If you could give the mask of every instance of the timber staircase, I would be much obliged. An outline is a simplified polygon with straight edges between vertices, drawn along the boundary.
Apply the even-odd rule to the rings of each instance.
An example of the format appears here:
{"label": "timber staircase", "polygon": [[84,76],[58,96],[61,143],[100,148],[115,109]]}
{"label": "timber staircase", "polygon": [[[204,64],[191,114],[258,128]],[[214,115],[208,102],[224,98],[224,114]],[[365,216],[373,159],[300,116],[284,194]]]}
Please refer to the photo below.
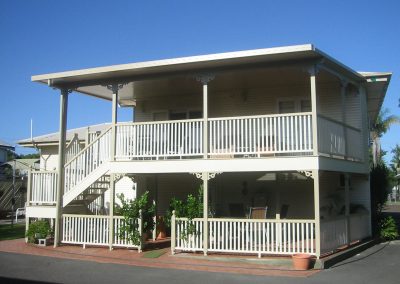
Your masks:
{"label": "timber staircase", "polygon": [[76,155],[67,162],[64,167],[64,186],[63,207],[72,206],[79,204],[86,204],[90,209],[90,204],[96,201],[109,187],[109,177],[107,174],[109,170],[109,162],[111,158],[111,127],[97,137]]}

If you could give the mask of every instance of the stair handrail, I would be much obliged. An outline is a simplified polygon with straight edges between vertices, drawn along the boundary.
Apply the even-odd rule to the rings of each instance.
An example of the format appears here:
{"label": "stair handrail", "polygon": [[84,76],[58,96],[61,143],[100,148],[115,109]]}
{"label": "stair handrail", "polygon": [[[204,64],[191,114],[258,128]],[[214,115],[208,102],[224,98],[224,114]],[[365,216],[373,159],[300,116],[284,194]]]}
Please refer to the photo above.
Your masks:
{"label": "stair handrail", "polygon": [[75,154],[72,152],[73,153],[69,153],[70,150],[73,146],[74,148],[75,143],[77,143],[77,147],[81,148],[80,145],[79,137],[77,133],[75,133],[73,139],[71,139],[71,140],[66,147],[65,151],[65,155],[66,163],[76,155],[80,150],[73,156],[70,154]]}
{"label": "stair handrail", "polygon": [[101,138],[113,128],[111,127],[109,127],[100,135],[79,152],[68,162],[64,165],[64,167],[68,166],[70,164],[79,156],[86,150],[89,148]]}
{"label": "stair handrail", "polygon": [[[111,133],[111,126],[100,135],[88,145],[77,154],[77,155],[64,165],[64,173],[65,189],[64,193],[68,192],[98,168],[102,164],[110,159],[111,153],[111,142],[107,150],[107,147],[103,153],[99,146],[97,155],[90,154],[85,157],[85,153],[90,150],[91,147],[100,142],[102,138]],[[83,166],[78,165],[83,162]],[[75,166],[71,164],[76,162]],[[104,152],[105,156],[101,156]],[[83,161],[79,161],[80,157]],[[96,161],[96,163],[93,162]]]}

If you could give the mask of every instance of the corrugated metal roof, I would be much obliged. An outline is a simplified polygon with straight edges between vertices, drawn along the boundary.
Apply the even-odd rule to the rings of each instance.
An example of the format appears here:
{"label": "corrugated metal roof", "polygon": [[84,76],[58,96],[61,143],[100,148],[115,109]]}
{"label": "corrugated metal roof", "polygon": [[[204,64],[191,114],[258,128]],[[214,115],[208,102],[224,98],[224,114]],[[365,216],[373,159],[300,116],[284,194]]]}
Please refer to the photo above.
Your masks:
{"label": "corrugated metal roof", "polygon": [[[55,132],[53,133],[47,134],[26,139],[21,140],[17,142],[19,144],[23,146],[31,147],[36,145],[47,144],[58,144],[59,140],[59,132]],[[69,141],[72,139],[75,134],[77,134],[79,139],[83,141],[86,139],[86,135],[88,131],[94,132],[98,131],[102,131],[106,129],[112,125],[109,123],[103,123],[105,124],[92,125],[68,130],[67,133],[66,140]]]}

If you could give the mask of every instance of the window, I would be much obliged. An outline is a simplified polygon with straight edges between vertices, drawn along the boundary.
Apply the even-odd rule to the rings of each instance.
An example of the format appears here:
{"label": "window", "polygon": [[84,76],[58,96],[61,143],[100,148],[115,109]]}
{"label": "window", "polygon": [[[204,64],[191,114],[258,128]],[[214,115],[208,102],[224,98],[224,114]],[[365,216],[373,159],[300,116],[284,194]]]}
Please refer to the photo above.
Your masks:
{"label": "window", "polygon": [[178,120],[193,119],[202,118],[202,111],[192,110],[190,111],[171,111],[169,115],[169,119],[172,120]]}
{"label": "window", "polygon": [[303,99],[291,98],[289,99],[279,100],[278,103],[278,113],[283,114],[287,113],[304,112],[311,112],[311,101],[308,99]]}
{"label": "window", "polygon": [[280,101],[279,104],[279,113],[283,113],[281,114],[288,113],[294,113],[295,111],[295,102],[293,101]]}

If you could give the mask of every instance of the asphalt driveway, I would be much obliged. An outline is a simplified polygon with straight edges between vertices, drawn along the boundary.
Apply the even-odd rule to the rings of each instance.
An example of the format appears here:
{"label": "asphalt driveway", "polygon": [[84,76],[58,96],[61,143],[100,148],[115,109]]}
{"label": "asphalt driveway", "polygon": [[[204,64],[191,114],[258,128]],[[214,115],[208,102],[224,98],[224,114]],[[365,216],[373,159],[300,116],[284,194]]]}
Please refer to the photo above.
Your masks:
{"label": "asphalt driveway", "polygon": [[38,282],[57,283],[149,283],[157,283],[161,281],[168,283],[249,283],[354,283],[400,283],[400,240],[389,243],[376,245],[358,255],[310,277],[295,277],[251,276],[226,273],[206,272],[183,270],[138,267],[125,265],[100,263],[96,262],[64,259],[39,256],[15,254],[11,253],[0,253],[0,283],[34,283]]}

